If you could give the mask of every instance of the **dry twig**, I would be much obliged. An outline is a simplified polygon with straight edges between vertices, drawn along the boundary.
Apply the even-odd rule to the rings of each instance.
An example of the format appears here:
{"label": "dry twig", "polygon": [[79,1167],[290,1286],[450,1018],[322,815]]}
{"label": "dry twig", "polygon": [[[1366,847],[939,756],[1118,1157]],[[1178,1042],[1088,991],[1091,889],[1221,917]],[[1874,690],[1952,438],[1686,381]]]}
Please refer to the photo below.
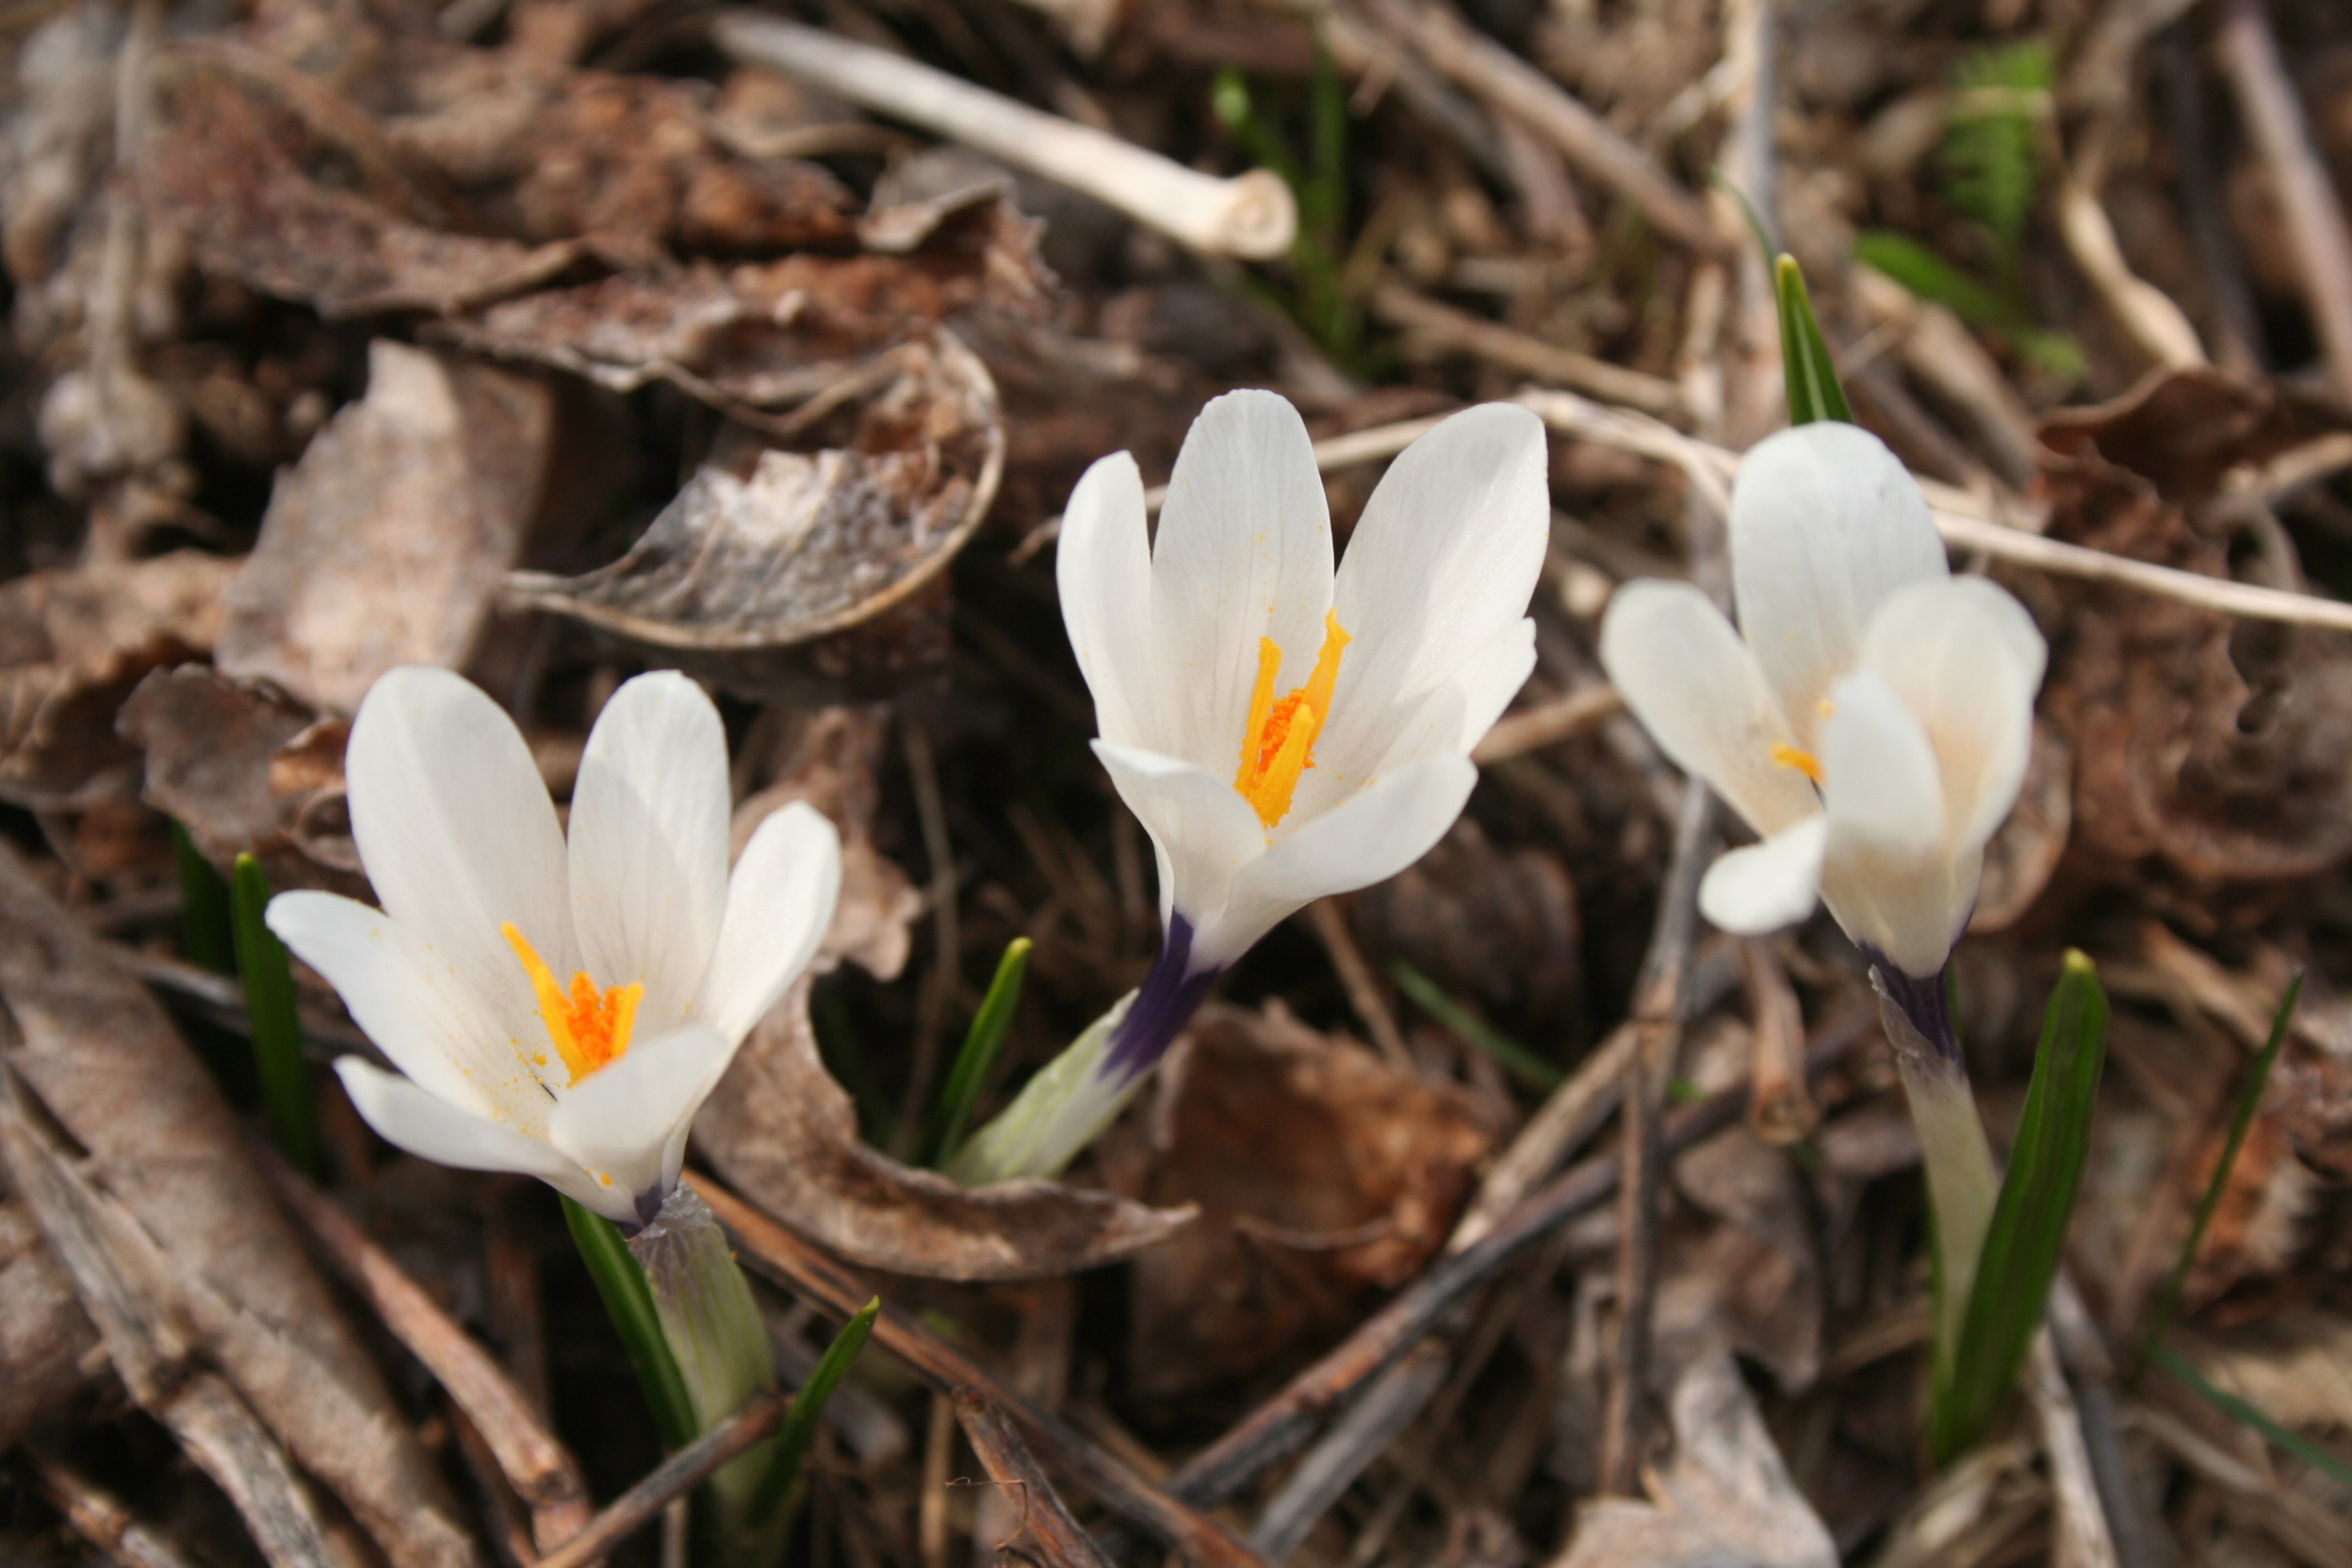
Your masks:
{"label": "dry twig", "polygon": [[1027,1533],[1036,1542],[1049,1568],[1109,1568],[1109,1564],[1052,1488],[1030,1449],[1003,1408],[981,1389],[967,1387],[954,1391],[953,1407],[969,1441],[994,1482],[1019,1494],[1015,1509]]}

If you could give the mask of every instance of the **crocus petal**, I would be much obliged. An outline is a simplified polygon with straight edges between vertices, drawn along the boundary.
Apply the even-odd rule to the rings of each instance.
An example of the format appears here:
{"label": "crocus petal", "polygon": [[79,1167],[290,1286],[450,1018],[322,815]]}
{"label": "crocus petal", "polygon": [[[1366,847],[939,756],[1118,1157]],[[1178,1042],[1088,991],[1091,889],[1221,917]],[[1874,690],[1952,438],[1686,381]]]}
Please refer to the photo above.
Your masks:
{"label": "crocus petal", "polygon": [[570,820],[568,866],[572,911],[585,970],[600,987],[643,983],[636,1027],[643,1033],[662,1033],[683,1022],[701,985],[719,935],[727,897],[729,786],[726,737],[717,710],[696,683],[675,671],[632,678],[616,691],[596,721],[580,765]]}
{"label": "crocus petal", "polygon": [[1325,492],[1303,421],[1287,400],[1270,392],[1238,391],[1209,401],[1192,425],[1174,466],[1152,556],[1152,629],[1155,668],[1166,673],[1152,749],[1232,776],[1239,763],[1263,638],[1271,638],[1285,653],[1277,691],[1302,685],[1320,650],[1332,585],[1332,547]]}
{"label": "crocus petal", "polygon": [[567,1070],[546,1050],[509,1037],[493,1011],[432,942],[376,909],[338,895],[300,890],[276,896],[267,909],[267,923],[286,945],[334,986],[358,1026],[407,1077],[432,1095],[472,1112],[493,1115],[521,1134],[536,1134],[549,1101],[543,1083],[567,1081]]}
{"label": "crocus petal", "polygon": [[1939,762],[1950,838],[1957,847],[1979,847],[1991,836],[2015,802],[2030,757],[2034,701],[2046,664],[2047,645],[2024,608],[2002,588],[1980,577],[1962,577],[1948,581],[1915,585],[1893,596],[1873,618],[1865,637],[1861,665],[1883,679],[1925,729]]}
{"label": "crocus petal", "polygon": [[523,971],[500,928],[513,922],[560,976],[579,967],[566,886],[565,846],[553,807],[526,743],[510,718],[481,690],[449,670],[403,665],[380,678],[361,704],[348,745],[345,765],[353,838],[383,908],[403,927],[425,939],[499,1017],[498,1036],[553,1050]]}
{"label": "crocus petal", "polygon": [[1121,451],[1095,462],[1081,479],[1066,507],[1056,553],[1056,584],[1068,636],[1094,701],[1099,734],[1116,743],[1149,747],[1168,743],[1151,726],[1152,671],[1151,665],[1152,563],[1142,481],[1133,456]]}
{"label": "crocus petal", "polygon": [[1549,537],[1546,444],[1541,420],[1526,408],[1488,403],[1454,415],[1413,443],[1390,465],[1365,507],[1336,574],[1331,609],[1353,639],[1342,660],[1331,714],[1315,751],[1317,766],[1364,776],[1393,748],[1395,733],[1430,692],[1457,676],[1526,615]]}
{"label": "crocus petal", "polygon": [[1233,878],[1223,909],[1200,924],[1193,941],[1194,967],[1229,966],[1271,926],[1315,899],[1372,885],[1404,871],[1437,842],[1458,818],[1477,782],[1477,770],[1465,756],[1448,751],[1388,775],[1328,812],[1307,822],[1241,869]]}
{"label": "crocus petal", "polygon": [[1955,884],[1954,859],[1944,834],[1944,806],[1938,763],[1923,728],[1882,679],[1868,672],[1847,678],[1833,689],[1834,712],[1823,731],[1824,809],[1829,830],[1823,876],[1824,897],[1852,938],[1916,977],[1939,971],[1976,889],[1972,874],[1964,890]]}
{"label": "crocus petal", "polygon": [[1858,660],[1866,626],[1881,603],[1899,587],[1949,575],[1944,551],[1923,496],[1903,466],[1877,438],[1851,424],[1821,420],[1779,433],[1756,445],[1743,459],[1731,500],[1730,547],[1736,605],[1741,628],[1802,748],[1816,750],[1821,697]]}
{"label": "crocus petal", "polygon": [[1764,934],[1796,923],[1810,914],[1818,900],[1826,837],[1826,818],[1818,813],[1761,841],[1725,853],[1711,865],[1701,883],[1698,905],[1708,920],[1723,930],[1749,934]]}
{"label": "crocus petal", "polygon": [[1196,923],[1223,904],[1235,872],[1266,851],[1266,834],[1253,809],[1224,776],[1174,758],[1098,740],[1093,746],[1122,799],[1151,837],[1157,858],[1161,913],[1164,927],[1172,912],[1181,910]]}
{"label": "crocus petal", "polygon": [[564,1095],[549,1118],[548,1140],[553,1149],[637,1200],[665,1192],[677,1170],[668,1165],[673,1144],[682,1152],[684,1128],[724,1073],[736,1044],[707,1026],[690,1026],[673,1033],[633,1042],[625,1054]]}
{"label": "crocus petal", "polygon": [[1613,595],[1604,619],[1600,646],[1601,661],[1625,702],[1667,756],[1685,771],[1703,779],[1761,834],[1772,836],[1818,812],[1819,800],[1805,772],[1789,764],[1791,735],[1754,655],[1705,595],[1689,584],[1644,580],[1625,583]]}
{"label": "crocus petal", "polygon": [[1458,747],[1467,753],[1495,726],[1536,665],[1535,627],[1532,618],[1524,617],[1507,629],[1492,645],[1473,657],[1453,678],[1463,703]]}
{"label": "crocus petal", "polygon": [[633,1210],[608,1192],[574,1162],[547,1144],[439,1099],[403,1078],[384,1072],[354,1055],[338,1058],[335,1070],[353,1105],[368,1123],[387,1141],[419,1158],[459,1169],[519,1173],[536,1177],[611,1218],[634,1221]]}
{"label": "crocus petal", "polygon": [[808,965],[832,921],[842,877],[839,835],[832,823],[806,802],[792,802],[760,823],[738,862],[728,887],[724,923],[694,1018],[730,1040],[739,1042]]}

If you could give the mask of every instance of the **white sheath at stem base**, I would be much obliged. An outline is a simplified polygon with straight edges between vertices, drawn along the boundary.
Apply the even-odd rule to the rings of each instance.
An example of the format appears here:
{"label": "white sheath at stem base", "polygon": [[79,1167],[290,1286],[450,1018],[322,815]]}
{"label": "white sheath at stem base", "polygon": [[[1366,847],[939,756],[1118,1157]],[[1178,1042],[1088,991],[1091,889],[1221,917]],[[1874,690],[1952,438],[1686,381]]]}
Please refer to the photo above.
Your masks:
{"label": "white sheath at stem base", "polygon": [[[736,1412],[773,1380],[773,1355],[759,1311],[720,1224],[701,1199],[682,1184],[672,1191],[654,1219],[628,1240],[630,1250],[645,1273],[663,1334],[684,1380],[698,1429],[706,1431]],[[718,1470],[708,1484],[717,1517],[710,1522],[709,1540],[727,1568],[769,1568],[779,1560],[788,1514],[783,1507],[787,1478],[777,1473],[777,1445],[772,1436]]]}
{"label": "white sheath at stem base", "polygon": [[1903,1085],[1921,1152],[1935,1229],[1937,1270],[1936,1345],[1939,1359],[1954,1348],[2000,1187],[2000,1179],[1963,1063],[1929,1043],[1898,1006],[1882,996],[1881,1015]]}
{"label": "white sheath at stem base", "polygon": [[1144,1081],[1145,1074],[1107,1078],[1102,1070],[1114,1032],[1136,996],[1131,992],[1092,1023],[1049,1065],[1033,1076],[1011,1104],[953,1152],[944,1172],[961,1186],[977,1187],[1018,1179],[1055,1177],[1120,1114]]}

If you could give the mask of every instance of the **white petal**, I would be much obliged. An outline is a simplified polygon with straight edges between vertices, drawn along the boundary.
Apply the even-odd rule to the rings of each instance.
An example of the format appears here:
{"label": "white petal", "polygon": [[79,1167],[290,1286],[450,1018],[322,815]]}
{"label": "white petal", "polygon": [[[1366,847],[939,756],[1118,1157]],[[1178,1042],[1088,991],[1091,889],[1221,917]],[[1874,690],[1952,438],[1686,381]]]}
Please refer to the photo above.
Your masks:
{"label": "white petal", "polygon": [[1796,923],[1808,916],[1817,903],[1826,838],[1826,819],[1818,813],[1759,842],[1725,853],[1711,865],[1701,883],[1698,904],[1708,920],[1722,929],[1747,934],[1764,934]]}
{"label": "white petal", "polygon": [[1817,750],[1819,704],[1833,683],[1857,663],[1865,628],[1879,605],[1900,586],[1948,576],[1944,550],[1922,494],[1903,466],[1876,437],[1850,424],[1822,420],[1769,436],[1746,453],[1734,487],[1730,548],[1739,622],[1801,746]]}
{"label": "white petal", "polygon": [[1523,618],[1510,627],[1493,645],[1474,656],[1453,678],[1462,696],[1462,719],[1458,745],[1465,753],[1476,747],[1501,717],[1536,665],[1535,627],[1532,618]]}
{"label": "white petal", "polygon": [[568,860],[572,914],[585,970],[601,988],[640,982],[645,987],[637,1016],[640,1032],[659,1034],[684,1022],[717,943],[727,899],[729,787],[726,736],[717,710],[696,682],[677,672],[658,672],[630,678],[608,701],[589,735],[573,795]]}
{"label": "white petal", "polygon": [[1158,863],[1161,913],[1164,926],[1172,911],[1181,911],[1198,926],[1208,913],[1222,906],[1236,871],[1266,851],[1266,834],[1253,809],[1233,786],[1231,777],[1159,754],[1098,740],[1093,746],[1123,800],[1152,840]]}
{"label": "white petal", "polygon": [[428,1093],[469,1111],[494,1115],[520,1134],[535,1134],[550,1102],[542,1083],[568,1081],[568,1070],[545,1047],[516,1040],[503,1031],[498,1018],[435,944],[374,908],[334,894],[294,890],[272,899],[266,922],[284,943],[335,987],[358,1025],[399,1069]]}
{"label": "white petal", "polygon": [[632,1042],[625,1054],[564,1095],[550,1118],[548,1140],[554,1149],[640,1203],[653,1193],[655,1205],[675,1180],[688,1123],[730,1063],[736,1044],[708,1027],[691,1026],[673,1033]]}
{"label": "white petal", "polygon": [[338,1058],[336,1070],[355,1110],[384,1139],[418,1158],[460,1169],[520,1173],[536,1177],[611,1218],[634,1222],[633,1209],[604,1190],[588,1173],[550,1146],[436,1098],[407,1080],[385,1072],[353,1055]]}
{"label": "white petal", "polygon": [[381,677],[362,702],[348,746],[345,763],[353,836],[378,899],[400,924],[428,940],[498,1016],[503,1035],[552,1049],[524,971],[500,931],[504,923],[514,923],[557,974],[567,976],[579,962],[566,890],[565,848],[553,807],[524,739],[510,718],[482,692],[450,671],[404,665]]}
{"label": "white petal", "polygon": [[1151,623],[1154,670],[1159,678],[1156,750],[1217,771],[1238,768],[1263,638],[1270,638],[1285,652],[1278,693],[1304,684],[1323,642],[1323,618],[1331,602],[1332,547],[1325,493],[1306,429],[1293,406],[1272,392],[1238,391],[1209,401],[1189,430],[1175,465],[1153,547]]}
{"label": "white petal", "polygon": [[1925,732],[1883,680],[1868,672],[1847,678],[1833,689],[1835,710],[1823,732],[1824,806],[1829,833],[1822,881],[1824,898],[1850,936],[1916,977],[1938,972],[1976,890],[1973,871],[1963,889],[1944,828],[1944,807],[1938,765]]}
{"label": "white petal", "polygon": [[1516,405],[1488,403],[1453,416],[1416,440],[1389,466],[1365,507],[1336,575],[1332,610],[1352,641],[1343,656],[1330,720],[1316,748],[1317,764],[1358,775],[1369,775],[1427,694],[1460,674],[1526,615],[1550,535],[1546,443],[1540,418]]}
{"label": "white petal", "polygon": [[1625,583],[1613,595],[1605,615],[1600,645],[1601,661],[1628,707],[1672,760],[1708,785],[1767,838],[1818,812],[1820,801],[1805,773],[1774,758],[1792,739],[1754,655],[1704,594],[1689,584],[1642,580]]}
{"label": "white petal", "polygon": [[2046,664],[2047,645],[2024,608],[2002,588],[1980,577],[1961,577],[1946,582],[1916,585],[1897,593],[1871,621],[1863,648],[1862,666],[1885,680],[1924,728],[1938,759],[1950,834],[1956,846],[1981,846],[2015,803],[2030,756],[2034,696]]}
{"label": "white petal", "polygon": [[1056,556],[1056,580],[1067,633],[1095,703],[1099,734],[1117,743],[1149,747],[1168,743],[1151,725],[1153,671],[1151,666],[1152,562],[1142,482],[1133,456],[1121,451],[1095,462],[1081,479],[1065,510]]}
{"label": "white petal", "polygon": [[1465,756],[1448,751],[1385,776],[1330,811],[1305,823],[1242,869],[1233,879],[1224,908],[1199,925],[1193,950],[1195,965],[1230,964],[1271,926],[1316,898],[1358,889],[1387,879],[1413,864],[1443,837],[1460,814],[1477,782],[1477,770]]}
{"label": "white petal", "polygon": [[1833,688],[1834,711],[1822,734],[1823,803],[1829,821],[1833,855],[1845,861],[1858,855],[1910,866],[1941,858],[1945,847],[1943,795],[1938,762],[1925,731],[1886,683],[1868,672],[1845,678]]}
{"label": "white petal", "polygon": [[807,967],[832,921],[843,874],[839,836],[832,823],[806,802],[792,802],[761,821],[744,848],[728,885],[724,923],[694,1018],[731,1041],[740,1041]]}

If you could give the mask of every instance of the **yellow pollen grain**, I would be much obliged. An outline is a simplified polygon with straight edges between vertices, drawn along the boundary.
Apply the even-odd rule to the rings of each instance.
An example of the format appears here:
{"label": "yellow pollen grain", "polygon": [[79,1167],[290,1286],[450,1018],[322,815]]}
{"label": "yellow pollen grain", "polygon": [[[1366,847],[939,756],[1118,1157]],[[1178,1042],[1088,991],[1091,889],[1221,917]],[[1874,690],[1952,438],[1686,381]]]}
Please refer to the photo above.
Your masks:
{"label": "yellow pollen grain", "polygon": [[[550,969],[512,922],[500,928],[530,977],[543,1020],[575,1086],[626,1054],[644,990],[642,982],[600,989],[585,972],[576,972],[568,993],[558,984]],[[544,1066],[544,1054],[533,1058]]]}
{"label": "yellow pollen grain", "polygon": [[1301,773],[1314,765],[1311,752],[1330,711],[1343,650],[1352,640],[1331,611],[1326,613],[1324,641],[1306,684],[1277,699],[1274,692],[1284,652],[1271,638],[1261,638],[1258,667],[1235,780],[1235,789],[1249,801],[1265,827],[1271,828],[1287,814]]}
{"label": "yellow pollen grain", "polygon": [[1772,749],[1772,760],[1778,764],[1804,773],[1817,787],[1823,782],[1823,771],[1820,762],[1813,754],[1785,743],[1775,743]]}

